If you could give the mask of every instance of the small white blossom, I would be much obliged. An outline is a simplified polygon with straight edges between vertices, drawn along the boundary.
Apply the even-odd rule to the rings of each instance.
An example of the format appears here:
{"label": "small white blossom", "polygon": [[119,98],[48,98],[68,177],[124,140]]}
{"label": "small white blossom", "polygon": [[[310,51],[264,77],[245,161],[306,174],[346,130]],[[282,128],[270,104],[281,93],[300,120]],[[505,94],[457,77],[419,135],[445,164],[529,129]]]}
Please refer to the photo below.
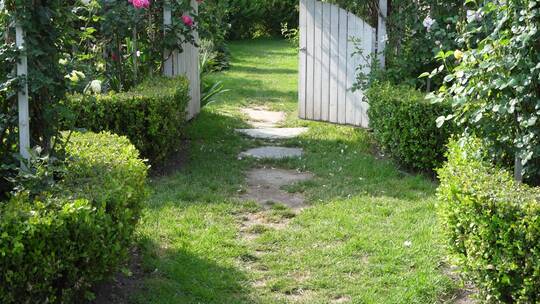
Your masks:
{"label": "small white blossom", "polygon": [[105,70],[105,66],[104,64],[100,62],[101,63],[97,63],[96,66],[96,70],[99,71],[103,71]]}
{"label": "small white blossom", "polygon": [[476,21],[479,22],[482,20],[482,15],[478,11],[472,10],[467,10],[466,14],[467,16],[467,21],[470,22]]}
{"label": "small white blossom", "polygon": [[81,0],[81,2],[85,5],[89,5],[91,1],[92,0]]}
{"label": "small white blossom", "polygon": [[73,82],[77,82],[82,79],[86,78],[85,74],[79,71],[75,70],[74,70],[69,74],[64,77],[68,79],[69,79]]}
{"label": "small white blossom", "polygon": [[436,21],[429,16],[428,16],[424,19],[423,24],[423,26],[429,31],[430,31],[432,27],[436,22]]}
{"label": "small white blossom", "polygon": [[412,241],[407,240],[407,241],[404,242],[403,246],[407,248],[410,248],[412,245]]}
{"label": "small white blossom", "polygon": [[102,82],[99,80],[93,80],[92,82],[91,80],[89,87],[91,91],[92,92],[96,94],[100,94],[102,90]]}

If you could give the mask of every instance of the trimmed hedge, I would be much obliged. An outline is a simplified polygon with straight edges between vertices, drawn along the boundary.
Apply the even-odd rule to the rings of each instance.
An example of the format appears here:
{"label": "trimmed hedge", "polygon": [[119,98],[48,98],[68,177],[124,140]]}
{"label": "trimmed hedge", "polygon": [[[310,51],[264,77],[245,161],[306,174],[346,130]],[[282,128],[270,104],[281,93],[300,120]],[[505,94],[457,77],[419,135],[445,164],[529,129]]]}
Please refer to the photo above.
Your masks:
{"label": "trimmed hedge", "polygon": [[74,95],[69,97],[64,104],[76,115],[76,121],[70,123],[70,127],[87,129],[95,132],[108,131],[121,135],[127,136],[130,140],[139,150],[144,157],[149,159],[152,164],[162,163],[169,155],[179,149],[182,137],[183,127],[186,121],[187,114],[186,110],[190,99],[189,94],[189,83],[185,77],[158,77],[149,80],[129,92],[121,93],[112,93],[105,95]]}
{"label": "trimmed hedge", "polygon": [[370,107],[368,111],[370,126],[373,130],[375,138],[380,145],[383,151],[390,154],[392,158],[402,165],[410,169],[430,172],[441,166],[444,160],[444,153],[450,136],[456,130],[447,123],[441,128],[437,128],[436,121],[439,116],[450,114],[451,109],[450,105],[433,104],[426,100],[426,95],[408,86],[398,86],[387,83],[376,83],[365,93]]}
{"label": "trimmed hedge", "polygon": [[127,256],[132,241],[134,228],[139,216],[146,193],[145,186],[147,167],[138,157],[138,152],[128,139],[107,133],[97,133],[74,134],[67,148],[67,172],[55,193],[45,193],[32,200],[26,194],[20,194],[0,206],[0,303],[69,303],[78,301],[93,284],[104,279],[117,270]]}
{"label": "trimmed hedge", "polygon": [[452,252],[457,256],[463,270],[476,284],[486,302],[491,303],[540,303],[540,190],[515,182],[509,172],[494,167],[487,161],[487,154],[477,139],[464,139],[459,142],[452,142],[449,147],[448,162],[439,172],[441,184],[438,190],[440,218]]}

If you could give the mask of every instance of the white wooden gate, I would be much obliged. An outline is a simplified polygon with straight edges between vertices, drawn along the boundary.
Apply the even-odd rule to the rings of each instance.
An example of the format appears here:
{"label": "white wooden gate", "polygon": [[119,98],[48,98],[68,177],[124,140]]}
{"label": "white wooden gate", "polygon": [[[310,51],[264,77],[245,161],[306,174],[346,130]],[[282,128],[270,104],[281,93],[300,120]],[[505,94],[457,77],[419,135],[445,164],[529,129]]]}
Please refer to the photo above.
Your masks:
{"label": "white wooden gate", "polygon": [[[199,49],[191,44],[187,43],[183,45],[184,52],[180,53],[178,51],[170,52],[165,52],[164,57],[165,61],[163,71],[165,76],[185,75],[189,81],[190,85],[190,90],[191,100],[187,108],[188,120],[192,119],[199,113],[201,108],[200,104],[201,98],[199,64]],[[171,24],[171,13],[170,9],[165,8],[164,13],[164,24]],[[191,4],[197,14],[198,6],[198,2],[195,0],[191,0]],[[199,41],[198,34],[195,30],[194,34],[195,40]]]}
{"label": "white wooden gate", "polygon": [[[376,44],[376,30],[358,17],[335,5],[315,0],[300,0],[300,31],[299,82],[299,115],[302,119],[322,121],[359,126],[367,128],[369,124],[367,113],[368,105],[363,100],[363,92],[359,90],[354,92],[350,89],[356,81],[357,67],[366,64],[360,56],[352,54],[356,51],[352,38],[358,38],[360,42],[360,48],[364,50],[364,57],[375,52]],[[364,70],[366,74],[370,70]]]}

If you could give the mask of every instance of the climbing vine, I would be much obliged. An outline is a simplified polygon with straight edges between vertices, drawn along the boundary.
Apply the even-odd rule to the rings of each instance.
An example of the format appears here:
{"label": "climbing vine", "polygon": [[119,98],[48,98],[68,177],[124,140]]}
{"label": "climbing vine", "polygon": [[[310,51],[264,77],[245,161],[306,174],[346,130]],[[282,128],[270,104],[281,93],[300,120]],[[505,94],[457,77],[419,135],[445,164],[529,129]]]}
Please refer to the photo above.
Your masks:
{"label": "climbing vine", "polygon": [[[39,146],[46,153],[50,153],[59,132],[59,123],[70,113],[60,106],[60,101],[70,92],[98,93],[109,90],[125,90],[140,82],[147,76],[159,73],[164,59],[164,50],[181,50],[185,43],[196,43],[193,34],[197,19],[189,0],[38,0],[4,0],[0,6],[0,36],[3,42],[0,46],[0,155],[2,166],[2,177],[10,164],[16,165],[17,141],[17,90],[24,80],[29,86],[31,142],[32,147]],[[23,80],[16,75],[16,64],[22,53],[28,58],[28,75]],[[25,33],[25,43],[19,50],[15,44],[15,25],[21,26]],[[163,6],[170,7],[172,16],[170,25],[163,26]],[[5,192],[5,180],[0,181],[0,193]]]}
{"label": "climbing vine", "polygon": [[[428,75],[432,77],[442,71],[449,73],[445,78],[445,84],[433,98],[438,102],[451,101],[453,108],[453,114],[439,118],[439,124],[452,120],[464,126],[467,134],[474,134],[488,142],[493,159],[500,165],[513,165],[516,157],[525,167],[525,175],[532,178],[540,176],[540,133],[538,128],[540,111],[540,34],[538,27],[540,23],[540,3],[535,0],[488,1],[484,2],[469,0],[468,4],[467,21],[462,24],[459,38],[464,48],[439,53],[437,57],[443,65]],[[539,180],[530,180],[536,184]]]}

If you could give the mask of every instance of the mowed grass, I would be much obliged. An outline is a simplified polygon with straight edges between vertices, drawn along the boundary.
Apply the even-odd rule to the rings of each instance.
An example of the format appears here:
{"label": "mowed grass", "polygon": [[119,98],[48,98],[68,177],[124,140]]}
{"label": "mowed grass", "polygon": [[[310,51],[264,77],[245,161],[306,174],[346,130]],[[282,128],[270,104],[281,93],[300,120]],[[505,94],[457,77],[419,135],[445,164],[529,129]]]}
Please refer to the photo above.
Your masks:
{"label": "mowed grass", "polygon": [[[139,229],[144,268],[147,273],[143,288],[133,296],[134,303],[415,303],[440,303],[451,297],[455,284],[445,275],[442,246],[438,238],[434,193],[436,185],[426,178],[402,173],[390,161],[375,159],[369,134],[365,130],[322,123],[296,120],[297,94],[297,50],[284,40],[256,40],[231,43],[232,65],[231,70],[215,75],[231,91],[222,97],[222,101],[208,106],[189,126],[189,162],[176,174],[151,181],[152,195]],[[261,105],[289,112],[287,124],[310,126],[310,131],[299,139],[286,141],[285,145],[305,148],[306,156],[300,159],[276,162],[259,162],[236,158],[239,152],[263,143],[238,136],[233,129],[247,126],[239,112],[242,107]],[[241,202],[237,196],[246,188],[245,171],[263,165],[313,172],[316,179],[286,188],[291,192],[303,192],[311,206],[298,214],[279,208],[264,212],[254,203]],[[259,226],[252,227],[255,238],[242,238],[241,224],[247,214],[266,212],[269,217],[286,220],[288,224],[282,229]]]}

